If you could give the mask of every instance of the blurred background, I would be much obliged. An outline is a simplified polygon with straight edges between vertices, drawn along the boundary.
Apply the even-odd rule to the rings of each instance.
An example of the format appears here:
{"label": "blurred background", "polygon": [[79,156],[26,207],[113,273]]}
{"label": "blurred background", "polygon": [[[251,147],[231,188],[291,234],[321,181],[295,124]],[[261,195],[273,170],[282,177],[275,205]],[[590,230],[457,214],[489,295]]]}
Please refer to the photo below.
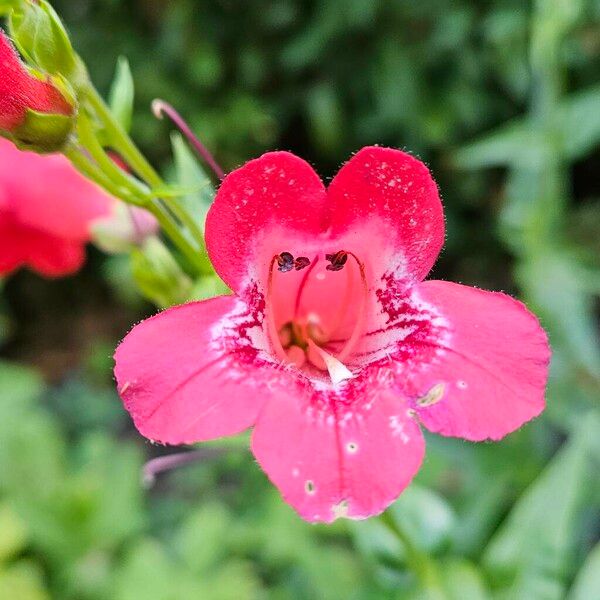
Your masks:
{"label": "blurred background", "polygon": [[454,599],[600,599],[600,187],[600,0],[419,0],[79,0],[54,1],[100,90],[107,93],[119,55],[129,58],[137,92],[132,135],[155,164],[168,174],[172,168],[168,124],[152,117],[149,103],[158,96],[174,104],[227,170],[269,149],[290,149],[308,160],[328,179],[345,159],[363,145],[377,143],[408,149],[428,162],[441,188],[447,216],[447,244],[432,276],[510,293],[523,299],[539,316],[550,336],[554,352],[546,413],[500,443],[480,445],[428,435],[428,455],[415,482],[391,509],[391,517],[408,532],[424,566],[420,574],[407,567],[406,549],[388,527],[375,519],[358,523],[341,520],[329,527],[305,524],[283,503],[247,451],[247,437],[207,446],[204,460],[160,477],[149,490],[141,485],[142,463],[169,450],[148,444],[133,429],[113,388],[111,351],[133,323],[156,310],[136,293],[124,257],[108,257],[91,248],[85,269],[74,277],[49,282],[24,270],[0,283],[0,599],[156,600],[449,598]]}

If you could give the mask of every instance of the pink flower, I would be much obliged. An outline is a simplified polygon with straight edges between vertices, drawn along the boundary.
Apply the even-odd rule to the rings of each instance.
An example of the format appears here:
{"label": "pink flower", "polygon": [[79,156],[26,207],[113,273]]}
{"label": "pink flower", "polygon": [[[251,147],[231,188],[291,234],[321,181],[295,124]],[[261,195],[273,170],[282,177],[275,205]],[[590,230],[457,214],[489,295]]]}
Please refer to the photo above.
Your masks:
{"label": "pink flower", "polygon": [[0,29],[0,129],[12,132],[24,124],[28,110],[49,114],[71,115],[74,111],[74,107],[70,104],[56,86],[49,81],[43,81],[30,74],[24,66],[10,42],[4,33]]}
{"label": "pink flower", "polygon": [[85,260],[85,245],[90,239],[90,226],[95,220],[109,215],[115,200],[79,174],[63,155],[40,155],[19,150],[9,141],[0,139],[0,275],[6,274],[22,266],[27,266],[43,275],[51,277],[70,274],[79,269]]}
{"label": "pink flower", "polygon": [[301,516],[310,521],[330,521],[340,515],[361,519],[382,512],[406,487],[419,468],[425,451],[421,425],[432,431],[471,440],[499,439],[542,412],[549,355],[547,339],[536,318],[519,302],[506,295],[441,281],[424,281],[444,242],[443,212],[435,182],[424,164],[400,150],[367,146],[344,165],[327,189],[307,163],[287,152],[268,153],[226,176],[206,220],[206,244],[215,269],[236,294],[172,308],[136,325],[116,350],[116,373],[120,394],[139,431],[148,438],[171,444],[185,444],[235,434],[253,425],[252,451],[267,475]]}

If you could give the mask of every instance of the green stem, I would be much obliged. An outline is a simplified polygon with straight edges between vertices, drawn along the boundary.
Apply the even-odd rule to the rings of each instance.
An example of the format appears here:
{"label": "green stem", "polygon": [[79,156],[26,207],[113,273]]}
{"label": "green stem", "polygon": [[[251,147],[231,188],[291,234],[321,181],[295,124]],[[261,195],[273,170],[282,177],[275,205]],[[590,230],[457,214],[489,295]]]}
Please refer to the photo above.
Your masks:
{"label": "green stem", "polygon": [[189,231],[191,233],[193,238],[197,243],[201,251],[205,251],[203,232],[189,212],[180,203],[177,198],[174,198],[169,201],[165,201],[168,207]]}
{"label": "green stem", "polygon": [[[115,149],[119,152],[130,167],[152,188],[165,187],[163,180],[141,153],[121,126],[115,119],[110,110],[93,86],[90,83],[84,91],[85,97],[102,123]],[[144,196],[138,186],[134,186],[126,174],[116,175],[123,183],[135,187],[131,191],[156,218],[162,228],[192,265],[201,273],[207,272],[207,262],[203,256],[203,239],[198,228],[191,231],[198,243],[198,249],[193,245],[184,234],[169,209],[159,198]],[[102,166],[106,166],[112,171],[113,167],[106,164],[106,159],[101,155],[105,152],[100,146],[100,152],[93,142],[89,150],[94,154],[98,154],[97,159]],[[187,215],[183,218],[181,210],[177,216],[185,226],[189,220]],[[85,125],[82,133],[86,134]]]}
{"label": "green stem", "polygon": [[378,517],[380,521],[387,529],[393,533],[402,544],[405,550],[406,556],[406,562],[417,578],[431,600],[448,600],[448,597],[443,588],[438,566],[435,560],[428,554],[418,548],[414,543],[408,534],[404,531],[393,517],[389,511],[386,511]]}
{"label": "green stem", "polygon": [[196,269],[201,273],[206,272],[206,266],[201,252],[191,245],[179,226],[164,209],[164,207],[157,198],[152,198],[149,204],[145,206],[157,219],[161,227]]}
{"label": "green stem", "polygon": [[139,205],[140,201],[129,193],[129,191],[118,185],[101,171],[96,164],[86,157],[82,149],[72,143],[63,149],[64,154],[76,168],[80,172],[87,178],[96,183],[107,191],[113,196],[121,199],[130,204]]}
{"label": "green stem", "polygon": [[107,154],[95,135],[92,125],[88,118],[85,114],[80,114],[77,123],[77,131],[81,142],[98,166],[102,172],[106,174],[115,184],[121,186],[140,199],[138,203],[145,206],[151,198],[149,189],[136,179],[130,176],[113,161]]}
{"label": "green stem", "polygon": [[108,134],[115,147],[123,157],[130,167],[144,180],[152,187],[161,187],[165,184],[160,176],[141,153],[132,141],[121,125],[116,121],[109,108],[94,87],[90,84],[86,90],[86,97],[105,127]]}

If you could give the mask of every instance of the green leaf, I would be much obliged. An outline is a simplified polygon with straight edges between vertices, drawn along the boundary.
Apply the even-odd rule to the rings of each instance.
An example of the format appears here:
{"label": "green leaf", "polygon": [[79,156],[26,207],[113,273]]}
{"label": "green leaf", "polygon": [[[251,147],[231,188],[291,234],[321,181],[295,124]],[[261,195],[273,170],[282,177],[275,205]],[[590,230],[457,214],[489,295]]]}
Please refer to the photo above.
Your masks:
{"label": "green leaf", "polygon": [[413,541],[422,549],[428,552],[434,552],[438,550],[448,541],[455,523],[455,514],[445,499],[432,490],[418,485],[412,484],[389,509],[393,517]]}
{"label": "green leaf", "polygon": [[24,522],[8,503],[2,503],[0,506],[0,569],[2,563],[19,553],[25,547],[27,539],[27,528]]}
{"label": "green leaf", "polygon": [[600,543],[597,543],[588,556],[584,564],[578,574],[568,596],[568,600],[589,600],[600,597]]}
{"label": "green leaf", "polygon": [[589,412],[582,421],[582,425],[515,505],[508,517],[489,544],[483,557],[484,563],[507,593],[507,598],[535,598],[539,600],[558,600],[563,599],[576,544],[580,509],[586,498],[589,480],[594,476],[594,461],[600,457],[600,444],[597,434],[600,427],[600,417],[595,412]]}
{"label": "green leaf", "polygon": [[574,254],[566,248],[548,248],[544,253],[540,253],[521,263],[517,271],[518,280],[527,286],[528,297],[538,310],[543,322],[549,329],[551,339],[554,343],[567,350],[578,368],[584,370],[593,378],[600,380],[600,349],[597,339],[592,333],[595,329],[594,299],[586,289],[587,273]]}
{"label": "green leaf", "polygon": [[344,131],[342,107],[336,86],[326,83],[319,83],[307,92],[307,111],[312,135],[315,145],[324,153],[333,154],[339,150],[343,142],[339,131]]}
{"label": "green leaf", "polygon": [[177,535],[175,544],[182,561],[193,571],[197,573],[206,572],[213,568],[226,556],[227,548],[222,542],[230,534],[231,518],[225,507],[221,504],[216,503],[204,504],[199,510],[192,513],[183,523]]}
{"label": "green leaf", "polygon": [[[435,552],[448,542],[455,523],[455,517],[451,508],[443,498],[431,490],[413,483],[388,510],[390,515],[406,533],[418,548],[427,552]],[[351,524],[357,543],[365,555],[386,562],[403,560],[405,555],[404,546],[396,536],[376,518]]]}
{"label": "green leaf", "polygon": [[114,596],[115,600],[137,600],[141,598],[148,600],[166,600],[183,597],[177,594],[182,584],[180,574],[159,543],[151,539],[141,539],[129,550],[120,564],[116,574],[116,588]]}
{"label": "green leaf", "polygon": [[0,569],[0,598],[6,599],[23,600],[50,600],[50,596],[43,586],[43,579],[41,569],[35,564],[29,561],[21,561],[5,569]]}
{"label": "green leaf", "polygon": [[214,296],[231,293],[229,289],[221,279],[216,275],[205,275],[196,280],[189,296],[189,300],[202,300],[214,297]]}
{"label": "green leaf", "polygon": [[91,547],[113,548],[140,530],[143,522],[142,515],[143,492],[142,485],[142,457],[139,449],[131,444],[117,443],[104,435],[97,433],[85,437],[79,448],[80,468],[72,479],[76,483],[74,491],[75,498],[79,497],[83,490],[88,491],[90,502],[90,509],[87,513],[85,521],[79,518],[79,526]]}
{"label": "green leaf", "polygon": [[558,127],[562,133],[562,141],[564,145],[564,155],[573,161],[586,155],[600,143],[600,103],[600,85],[599,85],[571,95],[561,104],[557,112],[557,119]]}
{"label": "green leaf", "polygon": [[600,142],[600,112],[598,108],[600,101],[600,86],[595,86],[588,89],[571,94],[559,104],[554,115],[554,127],[552,132],[545,134],[538,130],[532,120],[528,118],[517,119],[502,127],[463,147],[454,154],[454,161],[460,167],[470,169],[503,165],[514,165],[523,168],[538,168],[547,162],[547,157],[557,152],[562,156],[572,161],[586,155]]}
{"label": "green leaf", "polygon": [[134,84],[129,64],[126,57],[120,56],[118,59],[114,78],[109,93],[109,105],[112,113],[125,131],[129,131],[131,127],[134,99]]}
{"label": "green leaf", "polygon": [[215,192],[211,180],[201,166],[183,138],[179,133],[171,133],[171,139],[177,182],[182,190],[196,190],[192,193],[186,193],[178,200],[192,216],[203,232],[207,211],[212,203]]}
{"label": "green leaf", "polygon": [[442,564],[441,574],[442,586],[446,595],[446,600],[486,600],[491,599],[491,595],[487,588],[482,573],[475,565],[463,559],[451,559]]}
{"label": "green leaf", "polygon": [[21,497],[38,497],[50,494],[61,485],[62,464],[65,448],[64,441],[56,424],[45,412],[39,409],[35,402],[41,394],[43,386],[39,376],[32,370],[6,363],[0,361],[0,474],[0,491],[6,491]]}
{"label": "green leaf", "polygon": [[38,373],[31,369],[4,361],[0,361],[0,409],[0,421],[6,409],[6,415],[22,414],[25,408],[31,406],[32,402],[41,394],[44,388],[42,380]]}

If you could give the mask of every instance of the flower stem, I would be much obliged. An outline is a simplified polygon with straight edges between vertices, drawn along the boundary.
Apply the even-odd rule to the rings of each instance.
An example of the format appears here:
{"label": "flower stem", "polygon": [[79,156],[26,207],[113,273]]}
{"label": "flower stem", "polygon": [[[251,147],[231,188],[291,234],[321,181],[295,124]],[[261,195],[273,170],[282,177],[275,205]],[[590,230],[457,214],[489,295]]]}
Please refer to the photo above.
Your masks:
{"label": "flower stem", "polygon": [[224,179],[225,174],[223,170],[216,161],[210,152],[195,135],[183,118],[169,103],[159,99],[155,99],[152,104],[152,108],[154,113],[157,118],[162,118],[163,113],[167,115],[180,130],[199,155],[209,166],[220,180]]}
{"label": "flower stem", "polygon": [[107,105],[94,87],[90,84],[86,90],[86,97],[92,107],[101,121],[115,146],[130,167],[144,180],[152,187],[161,187],[165,184],[160,176],[141,153],[123,128],[115,118]]}
{"label": "flower stem", "polygon": [[386,511],[378,517],[380,521],[389,531],[393,533],[402,544],[405,550],[406,556],[406,562],[417,578],[425,591],[429,600],[448,600],[448,597],[442,586],[439,568],[435,560],[428,554],[417,547],[409,536],[393,517],[389,511]]}
{"label": "flower stem", "polygon": [[[152,194],[152,188],[163,188],[165,184],[160,176],[138,149],[125,131],[112,114],[110,110],[93,85],[89,84],[85,90],[85,97],[104,127],[115,150],[117,150],[131,168],[150,188],[149,193]],[[203,257],[204,243],[197,227],[191,230],[198,245],[192,244],[186,235],[182,232],[181,224],[188,225],[188,219],[182,217],[179,205],[175,212],[159,198],[143,194],[141,189],[129,182],[131,186],[130,193],[140,198],[140,203],[155,216],[164,232],[168,235],[176,246],[199,273],[207,273],[207,260]],[[121,181],[126,181],[131,179],[124,173]],[[126,200],[122,193],[116,195]]]}
{"label": "flower stem", "polygon": [[176,469],[182,466],[210,458],[213,458],[220,454],[222,454],[223,450],[212,448],[202,448],[195,450],[180,452],[151,459],[143,466],[143,482],[146,487],[151,487],[154,483],[158,474]]}

